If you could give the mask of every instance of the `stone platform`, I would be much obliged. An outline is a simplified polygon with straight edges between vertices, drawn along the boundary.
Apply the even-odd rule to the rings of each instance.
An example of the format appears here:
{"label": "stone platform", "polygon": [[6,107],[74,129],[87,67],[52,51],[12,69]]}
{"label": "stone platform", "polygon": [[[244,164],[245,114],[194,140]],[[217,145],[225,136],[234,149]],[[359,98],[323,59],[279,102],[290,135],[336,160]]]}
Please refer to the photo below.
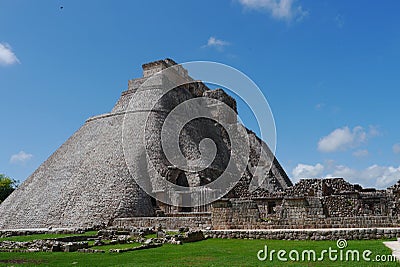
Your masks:
{"label": "stone platform", "polygon": [[321,229],[283,229],[253,230],[242,230],[238,229],[226,230],[208,230],[204,231],[206,237],[211,238],[220,238],[253,239],[284,240],[337,240],[341,239],[350,240],[362,240],[385,239],[400,237],[400,227],[395,227],[391,228],[343,228]]}

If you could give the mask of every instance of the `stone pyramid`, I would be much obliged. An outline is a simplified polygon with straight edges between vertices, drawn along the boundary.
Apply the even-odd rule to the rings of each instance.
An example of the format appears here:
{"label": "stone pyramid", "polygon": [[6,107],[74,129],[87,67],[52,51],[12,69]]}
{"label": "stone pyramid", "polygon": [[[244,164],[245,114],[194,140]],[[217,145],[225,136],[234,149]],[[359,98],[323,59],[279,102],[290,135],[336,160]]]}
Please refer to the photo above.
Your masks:
{"label": "stone pyramid", "polygon": [[[136,152],[137,167],[134,172],[129,167],[124,153],[123,136],[124,119],[132,97],[138,94],[137,89],[156,73],[177,64],[170,58],[149,63],[143,65],[143,77],[129,81],[127,90],[122,93],[120,98],[110,113],[92,117],[43,163],[39,167],[31,176],[0,205],[0,229],[19,229],[57,227],[90,227],[96,225],[110,225],[115,218],[165,216],[172,213],[200,211],[197,209],[187,209],[177,206],[165,205],[146,193],[138,183],[138,178],[152,180],[154,170],[146,169],[151,161],[156,167],[156,171],[171,182],[187,187],[203,185],[214,179],[226,168],[230,145],[221,127],[210,121],[200,119],[191,123],[190,127],[183,132],[180,145],[184,155],[196,157],[199,153],[198,144],[202,138],[207,137],[216,140],[217,155],[209,170],[194,172],[184,172],[173,167],[160,151],[158,130],[161,113],[153,114],[149,121],[153,128],[145,148],[154,152],[149,155],[140,150]],[[225,196],[235,198],[250,198],[255,197],[249,191],[250,182],[254,175],[267,177],[259,186],[264,193],[281,191],[292,185],[290,180],[265,143],[249,130],[246,130],[250,144],[250,157],[246,171],[235,186]],[[236,101],[221,89],[212,90],[199,81],[194,83],[176,88],[158,103],[160,108],[170,111],[181,102],[201,96],[217,99],[223,102],[236,111]],[[256,174],[250,174],[249,169],[260,161],[271,162],[271,168],[259,170]],[[146,103],[148,96],[142,95],[138,102]],[[149,85],[146,92],[157,89],[157,85]],[[153,191],[158,186],[152,184]]]}

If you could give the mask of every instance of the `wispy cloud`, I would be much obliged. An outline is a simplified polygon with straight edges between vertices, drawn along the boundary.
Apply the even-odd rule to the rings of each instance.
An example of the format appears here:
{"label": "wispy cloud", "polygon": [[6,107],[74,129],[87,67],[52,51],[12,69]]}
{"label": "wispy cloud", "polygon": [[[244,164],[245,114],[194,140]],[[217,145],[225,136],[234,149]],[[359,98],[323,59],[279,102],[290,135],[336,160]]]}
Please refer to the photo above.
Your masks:
{"label": "wispy cloud", "polygon": [[302,178],[316,178],[321,177],[324,171],[324,166],[321,164],[319,163],[315,165],[299,164],[293,169],[292,173],[295,179]]}
{"label": "wispy cloud", "polygon": [[315,105],[315,109],[317,110],[321,110],[326,106],[325,103],[319,103]]}
{"label": "wispy cloud", "polygon": [[325,178],[336,177],[343,178],[353,183],[358,183],[366,187],[371,186],[381,188],[386,188],[396,183],[400,178],[400,167],[388,166],[372,165],[364,169],[358,170],[359,169],[354,169],[344,165],[335,165],[330,162],[324,164],[318,163],[314,165],[299,164],[293,169],[292,173],[295,180],[302,178],[314,178],[318,177]]}
{"label": "wispy cloud", "polygon": [[360,149],[362,150],[358,150],[354,152],[353,151],[353,156],[359,158],[363,157],[367,157],[369,155],[369,151],[366,149]]}
{"label": "wispy cloud", "polygon": [[400,179],[400,167],[386,166],[380,166],[375,164],[370,166],[365,169],[359,170],[353,169],[346,166],[340,165],[336,166],[331,174],[327,174],[326,177],[341,177],[346,178],[351,181],[356,182],[368,186],[372,186],[376,187],[381,188],[387,187],[392,185]]}
{"label": "wispy cloud", "polygon": [[260,11],[265,11],[271,15],[275,19],[279,20],[290,21],[294,20],[299,21],[308,16],[309,12],[303,9],[302,5],[296,5],[296,0],[238,0],[245,8],[252,9]]}
{"label": "wispy cloud", "polygon": [[217,49],[221,50],[226,46],[230,45],[230,43],[224,40],[218,39],[215,37],[211,36],[208,40],[206,45],[202,46],[205,47],[213,47]]}
{"label": "wispy cloud", "polygon": [[318,143],[318,150],[322,152],[334,152],[340,150],[345,150],[350,147],[354,146],[357,143],[364,142],[366,139],[366,134],[362,127],[358,126],[351,131],[349,127],[345,127],[336,129],[328,135],[320,139]]}
{"label": "wispy cloud", "polygon": [[10,65],[18,63],[20,63],[20,62],[15,54],[12,50],[11,46],[9,44],[5,43],[0,43],[0,65]]}
{"label": "wispy cloud", "polygon": [[19,153],[12,155],[10,159],[10,163],[14,164],[23,163],[24,163],[30,160],[33,156],[32,154],[27,153],[23,151],[20,151]]}
{"label": "wispy cloud", "polygon": [[345,24],[344,16],[340,14],[338,14],[334,19],[335,23],[338,28],[343,28]]}
{"label": "wispy cloud", "polygon": [[326,136],[321,138],[318,143],[318,150],[325,153],[340,151],[344,151],[351,148],[354,148],[366,142],[369,137],[374,137],[380,135],[379,131],[376,127],[372,126],[369,127],[369,131],[366,131],[362,126],[357,126],[352,129],[346,126],[346,127],[336,129]]}

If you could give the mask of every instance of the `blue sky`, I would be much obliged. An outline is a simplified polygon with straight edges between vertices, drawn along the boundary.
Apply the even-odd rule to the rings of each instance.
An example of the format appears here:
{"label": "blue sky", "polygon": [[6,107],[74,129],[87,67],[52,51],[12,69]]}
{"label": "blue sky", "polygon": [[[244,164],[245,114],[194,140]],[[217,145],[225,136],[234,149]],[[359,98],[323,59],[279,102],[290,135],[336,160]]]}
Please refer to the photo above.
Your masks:
{"label": "blue sky", "polygon": [[248,75],[263,91],[275,116],[277,131],[277,157],[291,178],[296,181],[301,177],[315,177],[338,176],[363,185],[384,188],[395,183],[400,177],[400,124],[396,121],[400,111],[400,19],[398,12],[400,5],[399,1],[316,1],[296,0],[160,1],[148,1],[2,0],[0,6],[0,81],[1,101],[0,172],[22,181],[30,174],[91,116],[111,111],[121,92],[127,88],[127,80],[141,76],[141,63],[169,57],[178,62],[201,60],[221,62],[236,68]]}

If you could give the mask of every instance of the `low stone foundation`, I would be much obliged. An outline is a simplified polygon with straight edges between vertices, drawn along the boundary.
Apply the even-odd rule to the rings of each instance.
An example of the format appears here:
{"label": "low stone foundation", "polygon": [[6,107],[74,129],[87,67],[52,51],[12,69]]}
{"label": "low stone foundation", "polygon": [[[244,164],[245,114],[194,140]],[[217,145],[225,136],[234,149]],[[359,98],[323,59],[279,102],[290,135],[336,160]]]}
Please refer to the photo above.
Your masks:
{"label": "low stone foundation", "polygon": [[183,227],[185,227],[196,230],[201,229],[211,228],[212,225],[211,220],[211,216],[188,216],[186,217],[142,217],[122,218],[118,218],[113,221],[113,226],[123,228],[127,227],[146,228],[150,228],[161,224],[162,229],[177,230]]}
{"label": "low stone foundation", "polygon": [[95,230],[92,228],[55,228],[51,229],[47,228],[33,228],[31,229],[8,229],[0,230],[0,237],[18,236],[22,236],[36,234],[80,234],[84,233],[88,231]]}
{"label": "low stone foundation", "polygon": [[223,217],[213,216],[213,229],[218,229],[222,230],[227,229],[307,229],[330,228],[369,228],[386,227],[391,228],[400,226],[400,221],[397,217],[381,216],[370,216],[348,217],[324,218],[317,218],[313,219],[309,218],[287,219],[280,220],[274,219],[260,219],[255,216],[250,219],[248,215],[245,219],[239,216],[235,219],[227,220]]}
{"label": "low stone foundation", "polygon": [[285,229],[263,230],[209,230],[204,232],[206,238],[242,239],[257,239],[280,240],[337,240],[341,239],[350,240],[360,240],[387,239],[400,237],[400,228],[361,228],[357,229]]}
{"label": "low stone foundation", "polygon": [[[337,240],[341,239],[350,240],[363,240],[386,239],[400,238],[400,227],[389,227],[385,228],[352,228],[312,229],[267,229],[243,230],[239,229],[223,230],[205,230],[205,227],[200,231],[188,232],[186,237],[184,237],[183,242],[191,242],[204,239],[202,238],[209,238],[236,239],[254,239],[277,240]],[[165,229],[171,230],[175,230],[176,224],[170,222],[177,217],[149,217],[147,222],[150,224],[164,223]],[[42,229],[31,229],[28,231],[13,230],[11,231],[3,232],[5,238],[11,234],[18,235],[25,235],[41,233],[54,233],[54,230],[45,231]],[[127,228],[127,233],[136,236],[137,233],[129,232],[128,228],[132,228],[136,218],[127,218],[125,219],[119,219],[120,226],[114,226],[120,228]],[[73,237],[59,238],[47,240],[51,242],[66,243],[70,241],[83,241],[84,239],[93,238],[89,236],[77,236]],[[152,225],[145,228],[139,228],[133,229],[139,233],[145,233],[149,228],[156,225]],[[116,230],[102,230],[114,235],[117,234]],[[104,236],[106,234],[100,231],[98,235]],[[19,243],[33,243],[31,242],[16,242]],[[156,220],[158,219],[172,219],[170,220]],[[179,224],[183,222],[180,217]],[[139,220],[144,223],[147,220]],[[118,233],[125,233],[123,230]],[[2,241],[6,243],[10,241]],[[202,232],[204,234],[198,235]]]}

